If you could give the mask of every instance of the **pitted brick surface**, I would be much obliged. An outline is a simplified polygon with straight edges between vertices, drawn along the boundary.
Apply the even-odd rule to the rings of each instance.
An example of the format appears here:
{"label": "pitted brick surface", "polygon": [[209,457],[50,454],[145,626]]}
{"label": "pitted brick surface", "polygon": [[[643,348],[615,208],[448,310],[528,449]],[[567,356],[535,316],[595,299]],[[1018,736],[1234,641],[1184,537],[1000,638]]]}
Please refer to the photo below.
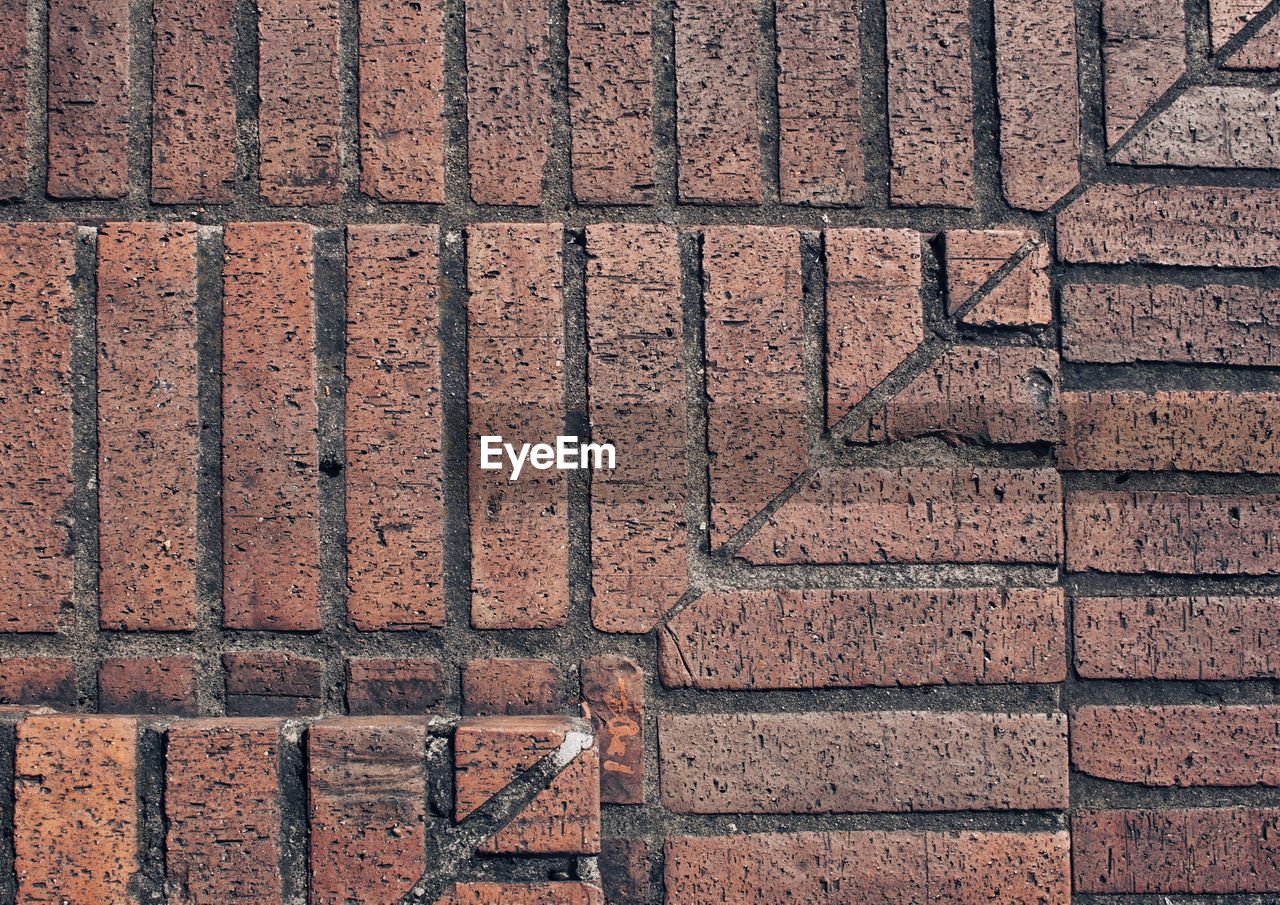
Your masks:
{"label": "pitted brick surface", "polygon": [[315,659],[290,655],[272,651],[229,652],[223,656],[227,713],[231,715],[251,717],[273,715],[302,716],[319,714],[322,694],[322,664]]}
{"label": "pitted brick surface", "polygon": [[1053,317],[1048,248],[1035,232],[1022,230],[976,230],[960,229],[948,231],[945,238],[948,312],[971,324],[1017,326],[1051,323]]}
{"label": "pitted brick surface", "polygon": [[127,658],[115,657],[104,660],[98,671],[99,706],[105,712],[144,714],[166,714],[191,717],[199,712],[196,671],[194,659],[185,657]]}
{"label": "pitted brick surface", "polygon": [[598,888],[584,883],[564,882],[525,884],[458,883],[451,893],[438,901],[435,905],[604,905],[605,901]]}
{"label": "pitted brick surface", "polygon": [[1107,144],[1114,145],[1124,137],[1185,71],[1187,59],[1186,25],[1178,11],[1172,11],[1160,0],[1105,0],[1102,4],[1102,53]]}
{"label": "pitted brick surface", "polygon": [[77,700],[76,680],[72,660],[64,658],[23,657],[11,657],[0,661],[0,705],[52,705],[60,709],[73,707]]}
{"label": "pitted brick surface", "polygon": [[544,659],[490,658],[473,660],[463,667],[461,679],[462,691],[462,712],[469,716],[512,716],[554,714],[564,708],[564,679],[556,665]]}
{"label": "pitted brick surface", "polygon": [[347,709],[352,715],[402,714],[406,715],[428,713],[437,708],[446,694],[446,684],[440,663],[434,660],[390,659],[350,659],[347,664]]}
{"label": "pitted brick surface", "polygon": [[29,85],[27,67],[29,53],[26,23],[27,0],[3,0],[0,4],[0,199],[20,198],[27,190],[30,153],[27,147],[28,116],[27,111]]}
{"label": "pitted brick surface", "polygon": [[1240,168],[1280,168],[1280,140],[1268,126],[1280,115],[1280,88],[1233,86],[1192,86],[1180,95],[1151,121],[1139,137],[1127,144],[1116,157],[1119,162],[1152,165]]}

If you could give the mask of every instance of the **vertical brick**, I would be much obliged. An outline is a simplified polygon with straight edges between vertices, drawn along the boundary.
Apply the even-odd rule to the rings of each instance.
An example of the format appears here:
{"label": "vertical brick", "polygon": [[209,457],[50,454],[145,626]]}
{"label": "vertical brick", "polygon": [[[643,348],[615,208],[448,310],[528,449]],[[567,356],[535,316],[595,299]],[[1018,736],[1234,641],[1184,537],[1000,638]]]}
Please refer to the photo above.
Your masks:
{"label": "vertical brick", "polygon": [[27,13],[29,0],[0,0],[0,199],[22,198],[27,193],[30,156],[28,137],[28,42]]}
{"label": "vertical brick", "polygon": [[231,716],[293,716],[318,715],[321,710],[323,694],[323,664],[318,660],[271,651],[251,651],[224,653],[226,711]]}
{"label": "vertical brick", "polygon": [[1187,60],[1186,25],[1182,11],[1160,0],[1104,0],[1102,7],[1103,46],[1102,51],[1107,144],[1115,145],[1167,90],[1171,88],[1185,69]]}
{"label": "vertical brick", "polygon": [[601,801],[612,804],[643,804],[645,799],[644,766],[644,675],[638,664],[631,660],[617,655],[601,655],[582,661],[580,668],[582,696],[594,728],[601,759]]}
{"label": "vertical brick", "polygon": [[561,224],[481,224],[468,228],[468,361],[471,441],[470,498],[472,565],[472,625],[477,628],[551,628],[565,623],[568,605],[567,523],[566,483],[561,471],[537,472],[527,465],[517,482],[509,482],[509,464],[497,471],[480,471],[480,436],[501,436],[510,444],[553,442],[563,429],[563,329]]}
{"label": "vertical brick", "polygon": [[348,712],[354,715],[399,714],[405,715],[427,713],[438,707],[448,692],[440,663],[433,660],[389,659],[352,659],[347,661],[347,688],[346,693]]}
{"label": "vertical brick", "polygon": [[0,482],[0,631],[51,632],[57,630],[60,612],[71,605],[73,534],[71,452],[70,354],[76,231],[70,224],[31,224],[0,225],[0,335],[0,452],[5,463],[5,480]]}
{"label": "vertical brick", "polygon": [[56,198],[122,198],[128,190],[129,74],[129,49],[130,33],[128,0],[48,0],[48,193]]}
{"label": "vertical brick", "polygon": [[462,669],[462,714],[469,716],[515,716],[552,714],[564,709],[563,675],[554,663],[540,659],[511,659],[494,658],[470,660]]}
{"label": "vertical brick", "polygon": [[538,205],[542,198],[542,180],[549,152],[551,105],[548,47],[550,39],[547,6],[518,0],[466,0],[467,99],[468,143],[472,199],[478,204]]}
{"label": "vertical brick", "polygon": [[13,841],[18,888],[17,901],[26,903],[101,902],[131,902],[131,882],[140,866],[137,778],[137,725],[134,719],[67,716],[35,716],[18,723],[14,770],[15,780]]}
{"label": "vertical brick", "polygon": [[109,658],[103,661],[98,670],[98,707],[104,712],[193,716],[198,712],[195,666],[193,658],[189,656],[126,658]]}
{"label": "vertical brick", "polygon": [[757,57],[760,34],[755,9],[745,10],[736,0],[679,0],[675,6],[675,41],[679,198],[685,202],[724,204],[750,204],[762,201]]}
{"label": "vertical brick", "polygon": [[665,227],[604,224],[587,227],[587,318],[592,438],[597,442],[612,442],[619,452],[615,469],[594,471],[591,483],[592,503],[593,623],[605,631],[645,632],[678,601],[687,586],[687,527],[684,516],[687,479],[683,339],[678,246],[675,232]]}
{"label": "vertical brick", "polygon": [[151,200],[157,204],[226,203],[234,200],[236,187],[236,103],[232,81],[232,62],[234,50],[234,0],[154,0],[154,18],[151,177]]}
{"label": "vertical brick", "polygon": [[653,45],[651,31],[653,4],[644,0],[573,0],[568,6],[569,99],[572,128],[572,171],[574,196],[583,203],[649,203],[654,197],[653,116]]}
{"label": "vertical brick", "polygon": [[356,226],[349,228],[347,248],[346,445],[346,504],[348,552],[348,618],[359,630],[418,629],[443,624],[443,495],[441,445],[440,353],[438,343],[438,229],[434,226]]}
{"label": "vertical brick", "polygon": [[259,80],[258,126],[260,153],[260,193],[268,203],[278,205],[311,205],[337,202],[341,198],[342,132],[343,91],[339,76],[339,33],[338,0],[258,0]]}
{"label": "vertical brick", "polygon": [[312,246],[312,228],[302,224],[229,224],[225,230],[226,255],[223,296],[223,462],[224,624],[231,629],[318,630],[317,421]]}
{"label": "vertical brick", "polygon": [[199,458],[198,374],[196,322],[196,229],[193,224],[112,223],[99,230],[97,275],[98,395],[99,601],[102,627],[131,630],[190,630],[196,622],[196,487]]}
{"label": "vertical brick", "polygon": [[444,202],[444,11],[440,0],[410,3],[393,0],[366,0],[359,6],[359,109],[362,192],[389,202]]}
{"label": "vertical brick", "polygon": [[648,905],[651,901],[651,846],[646,839],[609,837],[602,840],[599,866],[605,902],[609,905]]}
{"label": "vertical brick", "polygon": [[73,661],[66,658],[40,657],[8,657],[0,659],[0,705],[23,705],[46,704],[64,707],[73,707],[78,699]]}

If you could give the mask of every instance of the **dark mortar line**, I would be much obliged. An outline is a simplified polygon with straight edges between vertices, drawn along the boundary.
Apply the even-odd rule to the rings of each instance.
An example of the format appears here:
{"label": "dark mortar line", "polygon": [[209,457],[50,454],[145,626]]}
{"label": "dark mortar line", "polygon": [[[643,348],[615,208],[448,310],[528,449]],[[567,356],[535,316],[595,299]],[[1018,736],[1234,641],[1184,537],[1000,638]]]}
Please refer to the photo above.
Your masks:
{"label": "dark mortar line", "polygon": [[989,215],[996,224],[1009,215],[1009,208],[1004,203],[999,129],[1000,123],[996,85],[996,42],[993,4],[988,0],[970,0],[969,19],[970,24],[971,78],[973,93],[973,115],[971,124],[974,144],[973,179],[975,210]]}
{"label": "dark mortar line", "polygon": [[81,228],[76,238],[74,288],[75,306],[71,313],[71,345],[68,377],[72,409],[72,446],[71,469],[73,488],[70,517],[73,581],[71,622],[62,626],[63,641],[72,649],[80,709],[97,710],[97,656],[99,645],[98,573],[100,558],[99,544],[97,362],[97,231]]}
{"label": "dark mortar line", "polygon": [[[1280,475],[1261,475],[1249,473],[1219,473],[1172,471],[1078,471],[1062,470],[1061,473],[1066,490],[1088,490],[1109,489],[1127,492],[1140,491],[1164,491],[1202,493],[1214,495],[1238,495],[1243,496],[1280,493]],[[1124,486],[1114,486],[1117,481]]]}
{"label": "dark mortar line", "polygon": [[826,348],[826,287],[827,265],[823,233],[803,232],[801,236],[800,257],[801,261],[803,326],[802,331],[804,374],[806,393],[805,428],[808,440],[809,461],[816,461],[826,428],[826,372],[825,368]]}
{"label": "dark mortar line", "polygon": [[[778,38],[776,24],[776,0],[756,0],[756,12],[758,21],[757,68],[758,122],[759,137],[758,146],[761,177],[762,197],[766,203],[777,203],[780,196],[780,109],[778,85],[779,68],[778,57]],[[749,14],[745,8],[743,14]]]}
{"label": "dark mortar line", "polygon": [[28,58],[26,71],[27,83],[27,105],[25,131],[28,158],[24,195],[36,193],[45,198],[48,173],[47,110],[48,2],[27,2],[26,7],[26,29]]}
{"label": "dark mortar line", "polygon": [[543,0],[548,3],[548,73],[551,114],[547,132],[548,152],[543,172],[541,209],[546,220],[559,220],[557,212],[568,209],[572,195],[572,181],[571,146],[572,136],[570,107],[568,30],[569,0]]}
{"label": "dark mortar line", "polygon": [[16,734],[17,718],[12,715],[5,715],[0,721],[0,902],[11,903],[17,901],[17,880],[15,871],[16,853],[15,810],[16,788]]}
{"label": "dark mortar line", "polygon": [[1280,805],[1280,789],[1256,786],[1208,787],[1159,787],[1102,779],[1073,769],[1070,780],[1072,810],[1120,807],[1152,808],[1159,810],[1204,807],[1263,807],[1274,808]]}
{"label": "dark mortar line", "polygon": [[1063,391],[1141,391],[1182,390],[1191,391],[1218,390],[1234,392],[1268,392],[1280,390],[1280,366],[1233,366],[1205,363],[1156,362],[1112,363],[1088,363],[1063,360],[1061,384]]}
{"label": "dark mortar line", "polygon": [[129,881],[130,892],[141,902],[164,902],[165,883],[167,819],[165,813],[165,773],[166,739],[164,733],[144,720],[137,727],[138,739],[136,773],[139,822],[138,831],[139,841],[138,852],[140,861],[139,870]]}
{"label": "dark mortar line", "polygon": [[675,59],[675,35],[674,14],[675,0],[655,0],[653,7],[651,39],[653,48],[652,63],[653,88],[654,210],[671,210],[678,204],[677,94]]}
{"label": "dark mortar line", "polygon": [[689,541],[690,580],[695,582],[699,564],[704,561],[709,550],[710,500],[708,402],[706,375],[705,323],[706,313],[704,300],[705,278],[702,268],[703,234],[699,232],[680,232],[678,239],[680,262],[680,292],[683,323],[683,370],[685,379],[686,451],[688,490],[686,501]]}
{"label": "dark mortar line", "polygon": [[[260,199],[260,150],[258,117],[260,101],[258,91],[259,46],[258,41],[258,9],[255,0],[234,0],[233,19],[234,44],[231,65],[231,81],[235,102],[236,138],[236,172],[237,194],[244,193],[254,200]],[[201,217],[209,217],[208,209],[201,209]],[[260,215],[264,219],[277,219]]]}
{"label": "dark mortar line", "polygon": [[151,102],[153,91],[154,18],[151,0],[129,0],[129,98],[128,149],[127,153],[129,176],[127,183],[127,195],[131,200],[145,204],[150,197],[152,174],[152,133]]}
{"label": "dark mortar line", "polygon": [[886,405],[931,365],[942,358],[954,345],[952,339],[926,334],[924,341],[880,382],[836,420],[827,431],[829,442],[832,447],[838,442],[844,442],[850,433],[863,426]]}
{"label": "dark mortar line", "polygon": [[[1233,575],[1203,576],[1156,573],[1119,574],[1085,571],[1065,573],[1061,583],[1066,595],[1076,597],[1115,597],[1119,596],[1140,597],[1157,596],[1190,597],[1252,596],[1280,596],[1280,575]],[[1216,682],[1254,681],[1250,680],[1212,680]]]}
{"label": "dark mortar line", "polygon": [[1239,268],[1145,264],[1141,266],[1081,263],[1057,264],[1054,281],[1059,285],[1120,285],[1140,287],[1170,285],[1200,288],[1212,286],[1240,286],[1263,290],[1280,290],[1280,268]]}
{"label": "dark mortar line", "polygon": [[974,811],[859,812],[843,814],[757,814],[737,812],[726,814],[693,814],[668,811],[657,803],[629,809],[626,822],[621,824],[626,835],[644,835],[644,827],[652,825],[661,826],[663,836],[736,836],[758,833],[880,831],[938,832],[949,833],[969,831],[1004,832],[1012,833],[1063,830],[1068,815],[1065,809]]}
{"label": "dark mortar line", "polygon": [[1058,709],[1056,694],[1057,683],[1019,684],[900,686],[872,686],[782,689],[708,689],[693,687],[668,687],[662,693],[662,716],[699,715],[770,714],[780,716],[793,716],[806,713],[869,713],[926,710],[937,713],[1009,713],[1018,714],[1051,713]]}
{"label": "dark mortar line", "polygon": [[1273,0],[1255,15],[1220,49],[1209,56],[1209,65],[1216,68],[1224,65],[1229,59],[1233,55],[1246,44],[1280,12],[1280,0]]}
{"label": "dark mortar line", "polygon": [[[577,230],[565,230],[562,235],[562,316],[564,335],[563,379],[564,383],[564,435],[591,439],[589,380],[589,360],[586,297],[586,278],[587,254],[585,233]],[[575,470],[563,475],[567,510],[567,552],[568,600],[567,625],[590,626],[592,605],[591,471]]]}
{"label": "dark mortar line", "polygon": [[304,905],[309,899],[310,825],[307,812],[308,805],[307,780],[308,766],[307,753],[304,741],[304,724],[287,720],[281,727],[279,738],[278,764],[279,776],[278,801],[280,809],[280,873],[282,888],[281,900],[284,905]]}
{"label": "dark mortar line", "polygon": [[861,116],[865,184],[864,205],[869,209],[887,210],[889,206],[888,186],[891,167],[890,138],[887,104],[888,58],[885,5],[882,1],[862,4],[860,22]]}
{"label": "dark mortar line", "polygon": [[360,190],[362,167],[359,116],[359,0],[338,0],[339,35],[337,60],[341,90],[341,109],[338,156],[338,181],[343,198],[366,199]]}

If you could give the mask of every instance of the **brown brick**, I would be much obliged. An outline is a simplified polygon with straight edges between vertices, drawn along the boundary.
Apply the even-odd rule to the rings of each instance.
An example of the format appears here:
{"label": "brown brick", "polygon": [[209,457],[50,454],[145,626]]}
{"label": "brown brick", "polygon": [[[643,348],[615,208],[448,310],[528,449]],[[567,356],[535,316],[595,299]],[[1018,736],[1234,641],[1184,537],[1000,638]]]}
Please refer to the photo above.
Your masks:
{"label": "brown brick", "polygon": [[195,716],[198,712],[195,664],[191,656],[171,656],[150,658],[109,658],[103,661],[98,670],[98,706],[102,712]]}
{"label": "brown brick", "polygon": [[1271,87],[1225,86],[1191,86],[1176,97],[1168,107],[1146,125],[1138,136],[1123,147],[1114,157],[1118,163],[1188,167],[1252,168],[1280,168],[1280,145],[1270,127],[1280,115],[1280,93]]}
{"label": "brown brick", "polygon": [[586,203],[651,203],[654,194],[652,4],[636,0],[575,0],[568,5],[569,99],[572,128],[573,191],[578,201]]}
{"label": "brown brick", "polygon": [[599,866],[604,897],[606,905],[648,905],[651,901],[651,860],[653,856],[649,842],[641,838],[622,838],[614,837],[602,839]]}
{"label": "brown brick", "polygon": [[582,661],[580,667],[581,687],[584,706],[593,724],[601,759],[601,801],[612,804],[643,804],[645,800],[644,779],[644,675],[639,665],[632,660],[616,655],[601,655]]}
{"label": "brown brick", "polygon": [[132,902],[131,883],[140,866],[137,779],[137,724],[134,719],[84,716],[33,716],[18,723],[14,773],[14,866],[17,876],[17,901],[27,903]]}
{"label": "brown brick", "polygon": [[1063,592],[1055,589],[886,589],[745,591],[707,593],[666,624],[659,636],[659,669],[664,685],[719,689],[761,689],[1061,682],[1066,672]]}
{"label": "brown brick", "polygon": [[1280,19],[1273,15],[1270,20],[1263,25],[1236,51],[1229,56],[1222,64],[1225,69],[1247,69],[1270,70],[1280,69]]}
{"label": "brown brick", "polygon": [[360,900],[376,889],[382,901],[393,901],[407,893],[425,870],[426,724],[421,719],[335,719],[312,725],[307,733],[310,876],[311,902],[317,905],[342,905]]}
{"label": "brown brick", "polygon": [[724,226],[705,230],[703,253],[706,316],[705,333],[712,546],[724,544],[802,472],[808,456],[804,425],[805,391],[800,235],[794,229]]}
{"label": "brown brick", "polygon": [[229,628],[303,631],[320,629],[318,605],[317,423],[312,246],[312,228],[302,223],[229,224],[225,230],[226,256],[223,296],[223,463],[224,623]]}
{"label": "brown brick", "polygon": [[548,45],[550,41],[548,7],[512,0],[466,0],[467,100],[468,144],[472,200],[480,204],[537,205],[541,202],[543,174],[549,154],[551,105]]}
{"label": "brown brick", "polygon": [[134,630],[191,630],[196,625],[196,486],[199,463],[198,377],[196,308],[196,226],[186,223],[110,223],[99,229],[97,252],[99,586],[100,622],[104,628]]}
{"label": "brown brick", "polygon": [[65,658],[43,657],[0,657],[0,705],[23,705],[46,704],[64,707],[74,707],[77,701],[76,679],[72,660]]}
{"label": "brown brick", "polygon": [[0,486],[0,631],[49,632],[57,630],[60,612],[71,606],[73,534],[71,455],[72,437],[70,385],[71,312],[75,301],[72,288],[75,271],[76,227],[66,223],[0,225],[0,245],[5,251],[0,267],[0,441],[6,475]]}
{"label": "brown brick", "polygon": [[419,714],[437,709],[448,693],[440,662],[432,660],[390,659],[352,659],[347,661],[347,686],[346,695],[348,711],[354,715],[395,714]]}
{"label": "brown brick", "polygon": [[841,205],[861,204],[864,198],[861,105],[860,38],[858,4],[853,0],[781,0],[776,5],[779,126],[779,162],[781,202]]}
{"label": "brown brick", "polygon": [[441,0],[407,3],[394,0],[366,0],[359,6],[359,116],[362,192],[382,200],[396,202],[444,202],[444,14]]}
{"label": "brown brick", "polygon": [[461,680],[462,690],[462,713],[469,716],[513,716],[553,714],[564,708],[563,677],[558,667],[550,661],[538,659],[472,659],[463,667]]}
{"label": "brown brick", "polygon": [[434,226],[354,226],[349,229],[347,249],[346,442],[346,511],[348,550],[348,618],[359,630],[418,629],[443,625],[443,491],[441,445],[440,357],[438,339],[438,229]]}
{"label": "brown brick", "polygon": [[0,0],[0,199],[24,198],[28,190],[30,157],[28,142],[28,37],[27,18],[28,0]]}
{"label": "brown brick", "polygon": [[282,826],[280,778],[281,722],[276,720],[183,720],[168,728],[165,809],[168,825],[166,841],[167,876],[183,902],[283,902],[283,882],[281,874]]}
{"label": "brown brick", "polygon": [[1265,808],[1196,808],[1161,810],[1080,810],[1072,817],[1072,858],[1076,893],[1195,893],[1280,892],[1280,810]]}
{"label": "brown brick", "polygon": [[151,200],[158,204],[223,203],[234,201],[236,186],[236,103],[232,81],[232,63],[234,51],[234,0],[154,0],[154,17],[151,178]]}
{"label": "brown brick", "polygon": [[890,152],[890,200],[893,205],[912,206],[934,205],[967,208],[973,205],[974,126],[973,81],[970,42],[969,3],[958,0],[890,0],[885,4],[888,51],[887,85]]}
{"label": "brown brick", "polygon": [[[1048,247],[1034,231],[1007,229],[980,230],[957,229],[946,231],[946,264],[948,313],[954,315],[965,306],[969,309],[959,316],[965,324],[1017,326],[1048,324],[1053,320]],[[991,287],[987,285],[1009,261],[1024,250],[1029,241],[1036,245]]]}
{"label": "brown brick", "polygon": [[592,439],[612,443],[619,451],[615,469],[592,472],[593,623],[604,631],[646,632],[679,600],[687,586],[687,527],[683,513],[687,492],[683,322],[680,293],[679,253],[675,231],[665,227],[605,224],[587,227],[587,317]]}
{"label": "brown brick", "polygon": [[437,901],[436,905],[604,905],[605,901],[597,887],[575,882],[512,883],[476,882],[455,884],[451,892]]}
{"label": "brown brick", "polygon": [[232,716],[290,716],[319,715],[323,694],[323,664],[318,660],[271,651],[228,652],[222,656],[225,674],[226,710]]}
{"label": "brown brick", "polygon": [[1163,0],[1104,0],[1102,7],[1103,44],[1102,49],[1107,144],[1115,145],[1133,126],[1173,85],[1185,69],[1187,56],[1185,19],[1180,10],[1171,7]]}
{"label": "brown brick", "polygon": [[1210,680],[1280,677],[1280,597],[1079,597],[1074,600],[1074,644],[1077,673],[1083,678]]}
{"label": "brown brick", "polygon": [[740,556],[754,563],[781,563],[978,562],[1056,564],[1061,546],[1061,487],[1058,473],[1049,469],[943,468],[912,468],[892,469],[835,468],[818,470],[761,528],[743,548]]}
{"label": "brown brick", "polygon": [[1063,714],[900,711],[846,713],[724,714],[664,715],[658,719],[662,803],[676,813],[847,813],[862,812],[1061,809],[1067,807],[1067,723]]}
{"label": "brown brick", "polygon": [[568,607],[567,506],[565,474],[557,470],[538,472],[527,465],[517,482],[510,481],[510,464],[497,471],[480,471],[480,436],[499,435],[512,444],[552,442],[563,428],[563,336],[561,224],[481,224],[468,227],[468,360],[471,439],[470,498],[471,527],[472,625],[477,628],[550,628],[564,624]]}
{"label": "brown brick", "polygon": [[1079,196],[1058,217],[1058,254],[1064,261],[1082,263],[1137,263],[1194,266],[1259,268],[1280,265],[1280,190],[1252,188],[1208,188],[1204,187],[1098,184]]}
{"label": "brown brick", "polygon": [[129,104],[130,83],[129,60],[130,29],[128,0],[48,0],[48,193],[56,198],[122,198],[128,190]]}
{"label": "brown brick", "polygon": [[341,199],[342,127],[343,91],[339,76],[339,53],[340,27],[337,0],[258,0],[259,104],[260,187],[263,198],[272,205],[311,205],[333,203]]}
{"label": "brown brick", "polygon": [[[461,821],[541,759],[557,750],[573,732],[588,732],[585,724],[561,716],[471,718],[463,719],[454,736],[456,820]],[[485,853],[559,854],[593,854],[599,851],[600,802],[598,748],[594,745],[578,754],[520,814],[479,848]]]}
{"label": "brown brick", "polygon": [[679,198],[687,203],[750,204],[762,201],[761,161],[757,59],[760,36],[758,19],[753,10],[746,13],[735,0],[685,0],[675,6],[675,43]]}

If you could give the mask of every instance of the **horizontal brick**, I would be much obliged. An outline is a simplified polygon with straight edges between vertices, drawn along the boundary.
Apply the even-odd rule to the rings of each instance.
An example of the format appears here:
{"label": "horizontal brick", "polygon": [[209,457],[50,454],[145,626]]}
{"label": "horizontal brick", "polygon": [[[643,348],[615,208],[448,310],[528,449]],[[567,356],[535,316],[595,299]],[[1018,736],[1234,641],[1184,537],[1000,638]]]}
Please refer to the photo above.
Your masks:
{"label": "horizontal brick", "polygon": [[436,709],[448,695],[448,689],[440,662],[433,660],[403,659],[349,659],[347,663],[347,683],[346,696],[348,712],[354,715],[397,714],[421,714]]}
{"label": "horizontal brick", "polygon": [[323,664],[318,660],[271,651],[228,652],[222,657],[225,673],[226,711],[229,715],[249,717],[275,715],[288,716],[319,715],[323,694]]}
{"label": "horizontal brick", "polygon": [[1280,168],[1280,145],[1269,126],[1280,114],[1280,93],[1273,87],[1225,86],[1190,86],[1182,92],[1114,156],[1118,163],[1187,167],[1248,168]]}
{"label": "horizontal brick", "polygon": [[647,839],[611,837],[602,839],[599,863],[602,890],[608,905],[650,905],[651,900],[653,851]]}
{"label": "horizontal brick", "polygon": [[198,713],[196,666],[191,656],[167,656],[169,657],[107,658],[98,668],[98,707],[103,712],[192,716]]}
{"label": "horizontal brick", "polygon": [[659,635],[659,669],[664,685],[719,689],[768,689],[1062,682],[1066,675],[1063,592],[1055,589],[883,589],[843,591],[811,590],[715,592],[704,594],[667,623]]}
{"label": "horizontal brick", "polygon": [[1101,11],[1102,37],[1102,55],[1107,145],[1115,145],[1135,124],[1174,84],[1186,68],[1187,52],[1185,19],[1161,0],[1104,0]]}
{"label": "horizontal brick", "polygon": [[451,892],[439,900],[435,905],[604,905],[604,899],[598,888],[584,883],[570,882],[520,883],[469,882],[455,884]]}
{"label": "horizontal brick", "polygon": [[71,708],[77,703],[77,692],[74,665],[72,659],[57,657],[0,657],[0,705],[24,705],[43,704]]}
{"label": "horizontal brick", "polygon": [[0,199],[20,198],[26,195],[29,182],[30,153],[28,135],[28,37],[27,0],[0,0],[0,107]]}
{"label": "horizontal brick", "polygon": [[676,813],[846,813],[863,812],[1064,809],[1067,805],[1067,723],[1063,714],[1012,714],[969,712],[890,711],[846,713],[664,715],[658,719],[662,803]]}
{"label": "horizontal brick", "polygon": [[616,655],[606,654],[583,660],[579,666],[584,713],[592,720],[601,760],[601,801],[612,804],[643,804],[645,799],[644,782],[645,765],[644,724],[644,673],[635,661]]}
{"label": "horizontal brick", "polygon": [[513,716],[551,714],[559,712],[564,706],[563,676],[555,663],[540,659],[493,659],[472,659],[462,669],[462,713],[469,716]]}

